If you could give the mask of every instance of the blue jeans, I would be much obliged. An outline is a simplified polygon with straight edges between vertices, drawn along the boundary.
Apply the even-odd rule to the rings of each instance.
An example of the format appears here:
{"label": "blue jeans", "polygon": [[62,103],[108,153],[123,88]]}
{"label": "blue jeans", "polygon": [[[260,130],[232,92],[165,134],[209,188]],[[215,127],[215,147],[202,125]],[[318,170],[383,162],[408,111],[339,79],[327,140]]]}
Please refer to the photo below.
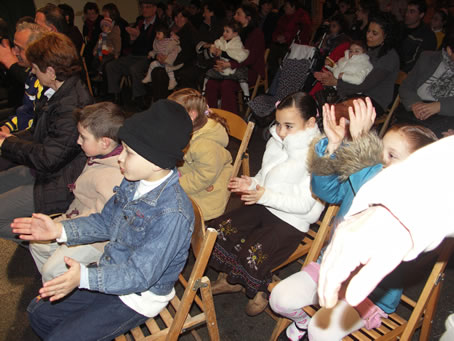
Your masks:
{"label": "blue jeans", "polygon": [[94,340],[110,340],[145,322],[148,318],[136,312],[124,304],[118,296],[105,294],[86,290],[76,290],[63,299],[56,302],[51,302],[47,300],[35,298],[32,300],[27,309],[31,326],[38,336],[44,340],[64,341],[68,340],[81,340],[85,341]]}

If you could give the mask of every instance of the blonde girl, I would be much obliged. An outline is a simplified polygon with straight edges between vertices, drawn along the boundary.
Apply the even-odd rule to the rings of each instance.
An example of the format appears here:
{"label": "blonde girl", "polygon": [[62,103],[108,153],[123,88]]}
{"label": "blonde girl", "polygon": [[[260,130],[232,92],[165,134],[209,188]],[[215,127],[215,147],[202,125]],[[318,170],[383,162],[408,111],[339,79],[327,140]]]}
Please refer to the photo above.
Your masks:
{"label": "blonde girl", "polygon": [[205,220],[210,220],[220,216],[224,212],[229,195],[227,185],[232,174],[232,158],[230,153],[226,148],[229,142],[227,122],[209,110],[205,99],[196,89],[184,88],[171,94],[168,99],[175,101],[184,106],[193,122],[193,132],[189,147],[184,154],[184,164],[178,168],[180,173],[180,183],[185,192],[195,200],[201,209]]}

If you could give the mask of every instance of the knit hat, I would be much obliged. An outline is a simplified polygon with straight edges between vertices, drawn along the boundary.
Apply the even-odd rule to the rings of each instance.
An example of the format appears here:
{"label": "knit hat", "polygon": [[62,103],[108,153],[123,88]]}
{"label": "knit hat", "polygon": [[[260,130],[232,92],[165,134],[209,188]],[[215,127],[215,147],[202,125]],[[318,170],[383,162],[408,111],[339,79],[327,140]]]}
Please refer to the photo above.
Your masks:
{"label": "knit hat", "polygon": [[113,26],[113,22],[111,18],[105,18],[101,20],[100,25],[101,29],[104,26],[109,26],[111,29]]}
{"label": "knit hat", "polygon": [[176,163],[183,158],[183,150],[187,145],[190,139],[193,127],[192,122],[185,108],[179,104],[170,100],[164,99],[153,103],[151,107],[145,111],[136,114],[125,120],[124,125],[119,129],[118,138],[126,143],[130,148],[143,157],[154,164],[164,169],[170,169],[176,166]]}

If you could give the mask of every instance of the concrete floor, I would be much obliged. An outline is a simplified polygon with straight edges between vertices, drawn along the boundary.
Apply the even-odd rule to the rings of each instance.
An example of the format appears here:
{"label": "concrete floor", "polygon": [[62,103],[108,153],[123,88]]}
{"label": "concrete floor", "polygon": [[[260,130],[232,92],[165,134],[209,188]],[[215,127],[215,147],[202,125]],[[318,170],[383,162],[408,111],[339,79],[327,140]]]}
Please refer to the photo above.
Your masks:
{"label": "concrete floor", "polygon": [[[33,341],[38,340],[29,326],[26,314],[26,308],[30,300],[36,295],[40,285],[40,278],[28,250],[18,246],[10,241],[0,240],[0,296],[2,308],[0,312],[0,341]],[[256,317],[248,317],[243,311],[248,300],[243,293],[215,296],[215,302],[216,312],[222,341],[267,341],[274,327],[274,322],[267,314],[263,313]],[[454,312],[454,264],[453,257],[451,257],[434,321],[430,340],[438,340],[444,330],[444,321],[447,316]],[[416,297],[421,289],[423,281],[418,277],[422,274],[428,273],[430,265],[421,262],[410,269],[408,282],[412,284],[405,292],[412,297]],[[259,130],[254,133],[249,149],[251,157],[251,171],[253,174],[259,169],[265,144],[261,137],[261,131]],[[299,269],[299,264],[294,264],[281,271],[279,277],[284,278]],[[208,340],[206,328],[202,327],[200,333],[204,340]],[[217,275],[214,271],[208,269],[207,274],[213,281]],[[192,335],[184,335],[181,340],[192,340]],[[238,205],[238,200],[235,197],[229,207]]]}

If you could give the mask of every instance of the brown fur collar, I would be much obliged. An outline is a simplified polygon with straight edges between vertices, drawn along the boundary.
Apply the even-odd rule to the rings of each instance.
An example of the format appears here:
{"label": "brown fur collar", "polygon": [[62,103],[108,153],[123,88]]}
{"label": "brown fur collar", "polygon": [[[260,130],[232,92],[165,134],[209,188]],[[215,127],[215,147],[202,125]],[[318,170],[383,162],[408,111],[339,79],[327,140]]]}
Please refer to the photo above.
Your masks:
{"label": "brown fur collar", "polygon": [[308,168],[311,174],[322,175],[320,176],[337,174],[340,181],[346,181],[348,177],[364,168],[372,166],[383,162],[383,146],[382,142],[375,132],[370,132],[353,141],[344,142],[344,145],[338,148],[335,153],[335,158],[331,158],[327,153],[322,157],[318,156],[315,151],[315,145],[326,136],[321,136],[313,140],[311,146],[308,157]]}

